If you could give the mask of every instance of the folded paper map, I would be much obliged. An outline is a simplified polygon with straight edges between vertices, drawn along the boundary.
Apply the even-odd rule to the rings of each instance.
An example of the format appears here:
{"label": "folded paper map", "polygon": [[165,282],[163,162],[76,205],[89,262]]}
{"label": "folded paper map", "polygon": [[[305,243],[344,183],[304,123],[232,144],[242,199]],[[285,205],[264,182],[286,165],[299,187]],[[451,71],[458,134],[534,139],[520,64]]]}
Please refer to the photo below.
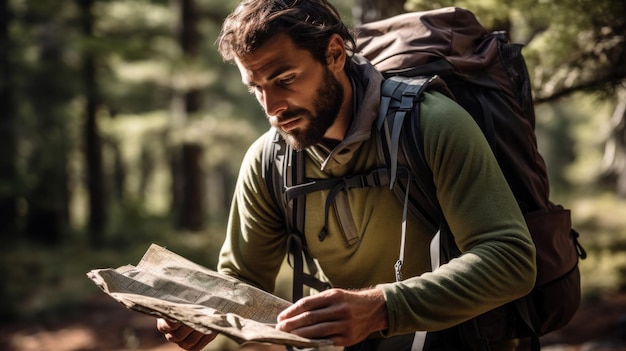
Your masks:
{"label": "folded paper map", "polygon": [[332,342],[328,340],[312,340],[274,329],[277,314],[290,305],[290,302],[231,277],[221,274],[190,261],[156,244],[152,244],[137,266],[128,265],[113,269],[98,269],[88,272],[88,277],[107,294],[124,305],[129,309],[183,323],[203,333],[215,332],[223,334],[239,343],[258,342],[305,348],[332,349]]}

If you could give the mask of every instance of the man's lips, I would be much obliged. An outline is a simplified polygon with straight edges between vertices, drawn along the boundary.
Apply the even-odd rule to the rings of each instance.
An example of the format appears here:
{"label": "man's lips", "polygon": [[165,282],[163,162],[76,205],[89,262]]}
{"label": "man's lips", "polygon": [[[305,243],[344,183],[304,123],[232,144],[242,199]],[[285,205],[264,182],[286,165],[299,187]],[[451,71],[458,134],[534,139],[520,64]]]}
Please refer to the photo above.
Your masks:
{"label": "man's lips", "polygon": [[288,132],[291,130],[295,129],[299,124],[301,120],[301,118],[299,117],[295,117],[279,123],[279,127],[286,132]]}

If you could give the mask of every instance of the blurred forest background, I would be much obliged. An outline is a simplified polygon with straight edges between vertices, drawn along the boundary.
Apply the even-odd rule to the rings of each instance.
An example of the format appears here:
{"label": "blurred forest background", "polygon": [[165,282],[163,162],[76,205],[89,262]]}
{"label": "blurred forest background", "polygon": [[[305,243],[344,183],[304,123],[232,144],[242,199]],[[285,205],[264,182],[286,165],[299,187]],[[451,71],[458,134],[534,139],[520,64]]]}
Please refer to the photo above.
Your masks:
{"label": "blurred forest background", "polygon": [[[84,276],[88,270],[136,263],[152,241],[212,268],[223,237],[231,194],[239,164],[248,145],[268,127],[261,109],[247,92],[235,67],[222,61],[214,44],[224,17],[236,6],[236,0],[0,0],[0,275],[0,324],[55,323],[80,313],[82,304],[101,292]],[[581,265],[586,302],[614,296],[626,287],[626,0],[368,0],[334,0],[348,23],[355,25],[403,12],[453,5],[471,9],[488,30],[506,30],[514,41],[524,44],[536,102],[538,142],[550,170],[553,200],[573,209],[573,219],[589,256]]]}

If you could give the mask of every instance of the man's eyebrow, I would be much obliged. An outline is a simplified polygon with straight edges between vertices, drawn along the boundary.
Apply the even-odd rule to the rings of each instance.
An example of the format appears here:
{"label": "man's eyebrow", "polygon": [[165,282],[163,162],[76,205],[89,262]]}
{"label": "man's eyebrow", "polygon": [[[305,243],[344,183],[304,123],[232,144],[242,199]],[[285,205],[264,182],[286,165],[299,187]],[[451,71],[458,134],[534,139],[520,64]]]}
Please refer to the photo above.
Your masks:
{"label": "man's eyebrow", "polygon": [[292,65],[287,64],[283,64],[279,66],[268,76],[268,80],[272,80],[285,72],[290,70],[294,68]]}
{"label": "man's eyebrow", "polygon": [[[293,65],[287,64],[281,64],[273,70],[271,74],[267,77],[266,81],[271,81],[285,72],[286,72],[295,68]],[[253,81],[249,81],[245,80],[242,82],[249,87],[253,87],[257,85],[258,84]]]}

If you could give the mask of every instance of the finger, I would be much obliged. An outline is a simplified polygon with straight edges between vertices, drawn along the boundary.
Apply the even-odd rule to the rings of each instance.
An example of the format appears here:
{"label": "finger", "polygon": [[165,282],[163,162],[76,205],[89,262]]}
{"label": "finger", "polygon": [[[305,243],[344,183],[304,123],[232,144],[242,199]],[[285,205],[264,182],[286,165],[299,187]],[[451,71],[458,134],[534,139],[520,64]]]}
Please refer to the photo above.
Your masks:
{"label": "finger", "polygon": [[354,318],[349,307],[346,303],[339,302],[322,308],[310,311],[305,311],[299,314],[281,320],[276,324],[276,329],[296,334],[305,337],[325,337],[333,334],[337,332],[336,328],[339,324],[334,322],[346,322],[350,321]]}
{"label": "finger", "polygon": [[286,347],[282,345],[269,344],[253,342],[249,342],[251,343],[246,343],[241,345],[237,350],[240,351],[286,351]]}
{"label": "finger", "polygon": [[277,320],[279,322],[307,312],[323,308],[329,306],[341,296],[341,292],[336,289],[331,289],[314,296],[305,297],[299,300],[295,303],[284,310],[278,315]]}
{"label": "finger", "polygon": [[178,329],[182,324],[177,322],[169,321],[165,319],[161,318],[157,318],[157,330],[165,334],[165,333],[169,333],[174,331]]}
{"label": "finger", "polygon": [[[286,324],[289,329],[288,332],[302,337],[309,338],[328,338],[333,335],[340,334],[341,332],[341,323],[338,321],[328,321],[311,323],[300,320],[290,324]],[[297,322],[298,326],[294,327]]]}
{"label": "finger", "polygon": [[195,331],[189,334],[188,334],[186,338],[178,342],[178,346],[186,350],[191,351],[197,351],[201,350],[209,343],[216,338],[217,334],[213,333],[205,334]]}
{"label": "finger", "polygon": [[173,342],[179,344],[189,337],[190,335],[191,334],[195,332],[193,329],[185,325],[181,324],[179,327],[165,334],[166,339],[171,342]]}
{"label": "finger", "polygon": [[326,322],[313,325],[309,325],[290,331],[290,333],[303,337],[313,339],[327,339],[332,341],[333,345],[338,346],[349,346],[362,340],[361,336],[357,335],[349,323],[338,321],[334,321],[330,322]]}

